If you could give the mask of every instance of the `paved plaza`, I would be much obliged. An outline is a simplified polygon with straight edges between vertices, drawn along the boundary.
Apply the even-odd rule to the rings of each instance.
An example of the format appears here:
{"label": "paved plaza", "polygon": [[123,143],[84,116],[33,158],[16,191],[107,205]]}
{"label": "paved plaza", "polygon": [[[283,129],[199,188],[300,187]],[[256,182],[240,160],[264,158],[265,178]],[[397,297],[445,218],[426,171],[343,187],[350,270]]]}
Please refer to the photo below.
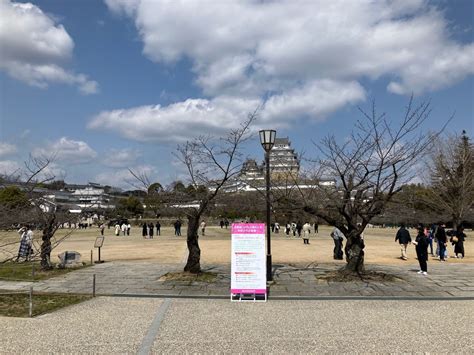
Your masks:
{"label": "paved plaza", "polygon": [[[284,265],[274,265],[274,281],[269,286],[270,297],[309,297],[314,298],[323,297],[421,297],[448,298],[458,297],[474,299],[474,264],[452,264],[433,261],[429,267],[429,275],[425,276],[415,273],[418,269],[406,264],[404,267],[389,265],[367,265],[367,270],[378,271],[396,276],[396,281],[380,282],[363,280],[352,282],[333,282],[316,278],[341,266],[336,264]],[[184,264],[161,264],[153,262],[130,262],[114,261],[89,267],[47,280],[35,282],[22,282],[0,281],[0,290],[27,291],[32,284],[35,292],[66,293],[92,293],[93,275],[96,274],[96,295],[131,295],[181,297],[191,296],[214,297],[229,297],[230,281],[230,265],[203,265],[203,270],[216,273],[218,278],[213,282],[179,281],[174,280],[166,281],[163,277],[166,273],[182,271]]]}

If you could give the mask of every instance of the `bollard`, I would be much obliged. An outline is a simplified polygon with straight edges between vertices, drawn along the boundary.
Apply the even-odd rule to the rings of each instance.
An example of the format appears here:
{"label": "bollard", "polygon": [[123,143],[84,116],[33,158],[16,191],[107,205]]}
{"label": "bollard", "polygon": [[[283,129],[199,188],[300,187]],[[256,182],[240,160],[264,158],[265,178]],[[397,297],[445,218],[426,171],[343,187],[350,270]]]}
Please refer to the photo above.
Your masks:
{"label": "bollard", "polygon": [[29,316],[31,319],[33,312],[33,304],[32,300],[33,290],[33,286],[30,286],[29,295]]}
{"label": "bollard", "polygon": [[95,297],[96,291],[96,274],[93,274],[93,297]]}
{"label": "bollard", "polygon": [[91,258],[90,256],[91,265],[93,265],[93,250],[91,250]]}

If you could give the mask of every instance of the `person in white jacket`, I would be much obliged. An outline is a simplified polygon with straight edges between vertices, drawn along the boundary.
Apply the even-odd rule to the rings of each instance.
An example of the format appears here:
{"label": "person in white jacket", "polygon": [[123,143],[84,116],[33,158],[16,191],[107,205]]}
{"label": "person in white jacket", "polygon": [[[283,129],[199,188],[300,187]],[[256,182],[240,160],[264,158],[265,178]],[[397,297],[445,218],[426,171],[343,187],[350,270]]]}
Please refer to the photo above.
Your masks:
{"label": "person in white jacket", "polygon": [[302,235],[304,243],[305,244],[310,244],[309,241],[311,231],[311,227],[309,223],[307,222],[303,225],[302,230]]}

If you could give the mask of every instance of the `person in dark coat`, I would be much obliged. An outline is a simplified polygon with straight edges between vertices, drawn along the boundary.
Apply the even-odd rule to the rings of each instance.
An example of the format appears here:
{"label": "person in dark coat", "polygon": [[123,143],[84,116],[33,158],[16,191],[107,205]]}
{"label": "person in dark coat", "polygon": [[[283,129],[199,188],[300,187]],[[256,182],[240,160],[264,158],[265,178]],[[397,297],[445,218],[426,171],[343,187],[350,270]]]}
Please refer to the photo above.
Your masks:
{"label": "person in dark coat", "polygon": [[416,251],[418,260],[420,267],[420,271],[417,272],[420,274],[427,275],[427,271],[428,249],[429,244],[426,236],[425,237],[424,228],[422,224],[417,227],[418,233],[414,243],[416,247]]}
{"label": "person in dark coat", "polygon": [[435,238],[437,239],[439,247],[439,257],[441,262],[445,262],[445,257],[447,242],[447,238],[445,229],[445,225],[444,223],[440,223],[437,229],[435,234]]}
{"label": "person in dark coat", "polygon": [[157,221],[155,227],[156,225],[157,236],[160,236],[161,234],[161,225],[159,221]]}
{"label": "person in dark coat", "polygon": [[151,239],[153,239],[154,231],[154,227],[155,227],[153,223],[151,221],[148,226],[149,228],[149,235]]}
{"label": "person in dark coat", "polygon": [[146,223],[143,223],[142,230],[142,235],[144,238],[148,236],[148,232],[147,225]]}
{"label": "person in dark coat", "polygon": [[406,229],[404,224],[401,224],[400,229],[398,230],[395,238],[395,242],[399,242],[401,250],[401,257],[399,257],[403,260],[407,260],[407,252],[406,254],[407,249],[407,245],[412,242],[412,240],[408,230]]}
{"label": "person in dark coat", "polygon": [[455,257],[460,258],[464,258],[464,243],[466,236],[464,232],[464,228],[463,227],[459,227],[452,239],[452,243],[454,246],[454,251]]}
{"label": "person in dark coat", "polygon": [[296,230],[299,238],[300,236],[301,238],[301,233],[303,226],[301,222],[299,220],[296,225]]}

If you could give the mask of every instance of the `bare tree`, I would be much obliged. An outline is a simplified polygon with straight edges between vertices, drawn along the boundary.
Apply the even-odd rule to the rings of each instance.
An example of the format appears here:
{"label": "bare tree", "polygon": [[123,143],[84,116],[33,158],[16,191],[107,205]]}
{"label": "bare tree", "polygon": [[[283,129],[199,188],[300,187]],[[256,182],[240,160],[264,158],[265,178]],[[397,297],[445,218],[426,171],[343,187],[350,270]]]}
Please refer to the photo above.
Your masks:
{"label": "bare tree", "polygon": [[[48,169],[54,160],[54,156],[48,157],[36,157],[30,156],[29,160],[25,162],[25,169],[23,173],[23,182],[20,174],[14,182],[10,179],[2,179],[20,186],[27,203],[10,210],[7,205],[3,204],[0,207],[0,220],[2,221],[0,227],[6,228],[10,228],[15,225],[22,224],[34,225],[41,228],[42,232],[40,250],[32,256],[39,254],[41,261],[41,265],[42,269],[51,269],[52,265],[50,256],[52,249],[71,234],[71,232],[59,239],[55,239],[54,235],[62,223],[67,217],[67,212],[62,211],[49,201],[44,198],[44,194],[37,189],[44,184],[54,180],[55,176]],[[14,258],[11,258],[3,261],[7,261]]]}
{"label": "bare tree", "polygon": [[184,270],[193,273],[201,273],[200,258],[201,252],[198,241],[198,232],[200,219],[211,206],[211,202],[216,198],[227,181],[233,177],[240,171],[241,159],[241,146],[249,137],[250,126],[256,118],[256,112],[254,112],[241,124],[239,128],[230,130],[226,136],[216,140],[210,136],[202,136],[178,146],[175,156],[186,167],[190,182],[195,189],[194,193],[184,193],[176,191],[174,195],[176,203],[181,204],[196,205],[196,207],[188,207],[184,209],[188,221],[187,232],[187,245],[189,253]]}
{"label": "bare tree", "polygon": [[336,178],[336,187],[319,187],[310,193],[302,193],[306,211],[340,229],[347,238],[345,250],[347,264],[345,271],[361,273],[364,269],[364,241],[361,235],[366,226],[373,218],[381,213],[388,202],[400,191],[402,186],[413,179],[418,161],[428,147],[433,136],[425,135],[420,128],[430,114],[430,102],[424,102],[415,106],[411,97],[399,125],[395,127],[385,114],[378,114],[374,102],[370,113],[360,110],[364,119],[358,120],[351,135],[340,144],[333,135],[329,135],[316,145],[321,157],[317,162],[320,166],[319,175],[312,178],[317,179],[324,175]]}
{"label": "bare tree", "polygon": [[436,210],[447,212],[452,220],[454,229],[456,229],[462,221],[467,212],[473,207],[474,199],[474,147],[464,130],[462,135],[450,136],[445,139],[440,138],[434,142],[430,156],[431,162],[429,170],[432,188],[432,192],[429,197],[431,207]]}

